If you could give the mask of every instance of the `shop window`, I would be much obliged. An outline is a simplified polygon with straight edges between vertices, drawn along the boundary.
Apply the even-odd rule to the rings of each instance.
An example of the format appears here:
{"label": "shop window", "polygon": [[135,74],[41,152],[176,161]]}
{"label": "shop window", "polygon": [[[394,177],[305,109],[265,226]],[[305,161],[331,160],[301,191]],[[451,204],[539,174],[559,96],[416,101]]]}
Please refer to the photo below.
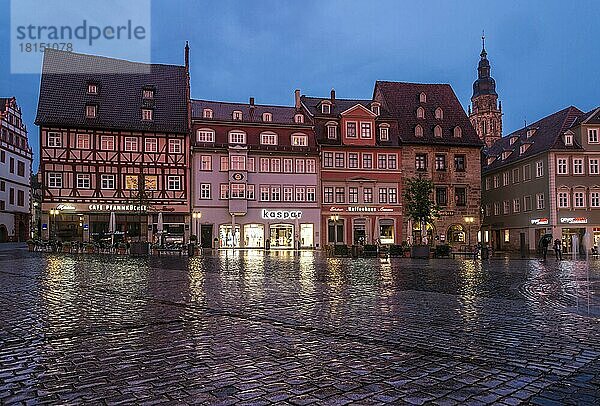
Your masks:
{"label": "shop window", "polygon": [[294,226],[290,224],[274,224],[270,226],[270,247],[273,248],[286,248],[284,249],[294,248]]}
{"label": "shop window", "polygon": [[300,246],[304,248],[310,248],[314,247],[314,224],[300,224]]}
{"label": "shop window", "polygon": [[240,248],[240,226],[236,224],[234,228],[230,223],[226,225],[221,225],[219,228],[219,242],[221,248]]}
{"label": "shop window", "polygon": [[249,248],[263,248],[265,243],[264,238],[264,225],[260,224],[245,224],[244,227],[244,247]]}
{"label": "shop window", "polygon": [[393,220],[389,219],[380,219],[379,222],[379,240],[380,244],[395,244],[394,233],[394,225]]}

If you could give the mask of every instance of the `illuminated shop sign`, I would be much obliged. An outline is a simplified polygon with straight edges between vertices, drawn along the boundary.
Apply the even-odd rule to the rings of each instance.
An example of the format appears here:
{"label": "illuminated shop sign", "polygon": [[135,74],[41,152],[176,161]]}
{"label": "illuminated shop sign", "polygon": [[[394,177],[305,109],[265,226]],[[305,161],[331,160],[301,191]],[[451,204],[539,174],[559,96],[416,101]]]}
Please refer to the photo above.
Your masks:
{"label": "illuminated shop sign", "polygon": [[56,210],[62,211],[65,210],[76,210],[76,208],[74,206],[65,204],[59,204],[56,206]]}
{"label": "illuminated shop sign", "polygon": [[262,219],[299,219],[302,217],[302,211],[275,210],[262,209]]}
{"label": "illuminated shop sign", "polygon": [[538,219],[531,219],[531,224],[534,225],[547,225],[549,224],[549,220],[546,218],[542,218]]}
{"label": "illuminated shop sign", "polygon": [[121,211],[126,212],[143,211],[147,211],[147,206],[143,205],[125,205],[103,204],[93,204],[89,205],[89,211],[97,211],[116,212]]}
{"label": "illuminated shop sign", "polygon": [[587,224],[589,219],[581,217],[577,218],[571,217],[560,218],[560,222],[564,224]]}
{"label": "illuminated shop sign", "polygon": [[394,208],[390,207],[386,207],[358,206],[350,206],[345,208],[341,207],[336,207],[334,206],[330,208],[330,212],[345,212],[343,211],[352,212],[394,212]]}

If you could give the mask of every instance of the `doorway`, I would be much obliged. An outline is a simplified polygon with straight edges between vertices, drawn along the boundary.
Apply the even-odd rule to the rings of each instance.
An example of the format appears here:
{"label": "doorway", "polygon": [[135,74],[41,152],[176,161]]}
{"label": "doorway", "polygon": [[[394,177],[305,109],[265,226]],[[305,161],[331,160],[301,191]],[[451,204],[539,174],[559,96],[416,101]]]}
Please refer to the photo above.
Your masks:
{"label": "doorway", "polygon": [[6,228],[4,225],[0,225],[0,243],[3,243],[8,242],[8,233]]}
{"label": "doorway", "polygon": [[200,243],[202,248],[212,248],[212,243],[213,227],[212,223],[208,225],[201,225],[200,239]]}

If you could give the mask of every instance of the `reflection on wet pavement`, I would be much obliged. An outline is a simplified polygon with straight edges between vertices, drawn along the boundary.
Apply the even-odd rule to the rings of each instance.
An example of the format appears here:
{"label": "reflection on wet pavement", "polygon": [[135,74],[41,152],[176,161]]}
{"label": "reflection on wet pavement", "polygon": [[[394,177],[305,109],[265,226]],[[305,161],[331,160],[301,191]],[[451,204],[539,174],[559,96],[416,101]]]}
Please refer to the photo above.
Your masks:
{"label": "reflection on wet pavement", "polygon": [[454,404],[470,403],[597,404],[600,400],[600,262],[516,260],[479,261],[328,258],[318,253],[224,251],[216,255],[190,258],[170,257],[143,259],[137,258],[40,254],[15,251],[0,257],[0,403],[25,402],[89,403],[104,400],[110,403],[174,402],[179,403],[262,404],[288,402],[294,404],[324,403],[333,404],[425,403]]}

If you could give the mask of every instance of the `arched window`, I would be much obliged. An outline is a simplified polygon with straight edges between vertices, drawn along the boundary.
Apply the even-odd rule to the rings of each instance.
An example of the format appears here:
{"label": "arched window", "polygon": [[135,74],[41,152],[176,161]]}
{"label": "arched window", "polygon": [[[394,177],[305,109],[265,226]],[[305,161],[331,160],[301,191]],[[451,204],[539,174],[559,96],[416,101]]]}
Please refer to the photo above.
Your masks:
{"label": "arched window", "polygon": [[434,128],[434,136],[437,137],[442,137],[442,128],[438,125],[437,124]]}
{"label": "arched window", "polygon": [[264,132],[260,134],[260,141],[262,145],[277,145],[277,134],[273,132]]}
{"label": "arched window", "polygon": [[418,124],[415,128],[415,136],[418,137],[422,137],[423,135],[423,128],[419,125]]}
{"label": "arched window", "polygon": [[417,118],[425,118],[425,112],[424,108],[420,107],[418,107],[417,110]]}
{"label": "arched window", "polygon": [[438,119],[443,119],[443,111],[439,106],[435,111],[435,118]]}
{"label": "arched window", "polygon": [[245,144],[246,142],[246,136],[245,132],[241,131],[234,130],[229,133],[229,143],[234,144]]}
{"label": "arched window", "polygon": [[294,146],[308,146],[308,137],[306,134],[300,133],[296,133],[298,134],[292,134],[291,137],[291,145]]}
{"label": "arched window", "polygon": [[294,118],[295,123],[304,123],[304,118],[303,114],[296,114]]}
{"label": "arched window", "polygon": [[336,139],[337,137],[337,123],[332,121],[331,121],[327,123],[326,124],[327,134],[327,138],[330,139]]}
{"label": "arched window", "polygon": [[264,112],[262,116],[262,120],[265,122],[272,122],[272,114],[268,112]]}
{"label": "arched window", "polygon": [[210,109],[207,108],[203,110],[203,118],[210,119],[214,118],[213,117],[213,111]]}
{"label": "arched window", "polygon": [[331,112],[331,106],[329,102],[330,101],[324,101],[321,106],[321,113],[324,114],[330,114]]}
{"label": "arched window", "polygon": [[232,116],[233,120],[240,121],[243,119],[243,115],[241,111],[233,111]]}
{"label": "arched window", "polygon": [[425,93],[423,92],[421,92],[419,96],[419,99],[420,103],[426,103],[427,98]]}
{"label": "arched window", "polygon": [[453,133],[454,137],[458,138],[462,137],[462,131],[460,127],[458,126],[456,126],[453,131]]}
{"label": "arched window", "polygon": [[215,136],[215,134],[214,130],[206,128],[202,128],[197,130],[197,141],[200,142],[214,142]]}
{"label": "arched window", "polygon": [[380,140],[383,141],[389,141],[389,124],[388,124],[385,123],[380,125]]}

